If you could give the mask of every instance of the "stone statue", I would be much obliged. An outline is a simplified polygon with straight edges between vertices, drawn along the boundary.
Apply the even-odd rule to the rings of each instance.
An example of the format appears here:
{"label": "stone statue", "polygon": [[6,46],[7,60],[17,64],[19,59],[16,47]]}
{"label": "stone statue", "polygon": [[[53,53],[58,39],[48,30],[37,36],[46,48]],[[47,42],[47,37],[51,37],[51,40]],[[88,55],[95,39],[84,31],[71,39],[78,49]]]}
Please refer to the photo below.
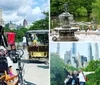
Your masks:
{"label": "stone statue", "polygon": [[78,40],[75,36],[74,31],[75,33],[78,29],[71,26],[71,22],[73,22],[73,15],[68,12],[68,6],[70,3],[69,2],[65,2],[64,5],[64,12],[59,15],[59,20],[60,24],[59,22],[60,26],[60,27],[55,28],[55,32],[56,30],[59,34],[59,35],[58,39],[57,37],[53,37],[53,40],[56,41],[78,41]]}
{"label": "stone statue", "polygon": [[68,28],[70,27],[70,22],[74,21],[73,20],[73,15],[68,12],[68,8],[69,2],[65,2],[64,5],[64,9],[65,13],[64,11],[63,13],[59,15],[60,26]]}
{"label": "stone statue", "polygon": [[65,12],[68,12],[68,3],[66,1],[64,4],[64,8]]}

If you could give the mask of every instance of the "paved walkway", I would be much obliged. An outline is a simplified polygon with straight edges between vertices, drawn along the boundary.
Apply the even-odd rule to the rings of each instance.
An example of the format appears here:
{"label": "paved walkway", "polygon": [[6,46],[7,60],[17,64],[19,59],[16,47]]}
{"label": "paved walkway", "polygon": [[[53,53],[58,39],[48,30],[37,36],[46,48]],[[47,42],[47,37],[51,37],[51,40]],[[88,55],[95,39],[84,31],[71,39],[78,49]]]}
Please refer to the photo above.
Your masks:
{"label": "paved walkway", "polygon": [[[44,64],[36,64],[32,63],[30,64],[26,63],[24,67],[24,73],[23,71],[24,77],[24,79],[29,82],[33,83],[33,85],[49,85],[50,83],[49,84],[50,79],[49,70],[48,66]],[[16,72],[17,64],[14,64],[13,67],[13,73],[16,74]]]}
{"label": "paved walkway", "polygon": [[[90,41],[95,42],[100,41],[100,35],[91,35],[81,34],[77,35],[79,34],[74,35],[80,40],[77,42],[83,42],[81,41],[89,42]],[[51,41],[49,42],[53,42],[52,39],[53,36],[50,36],[49,40]]]}
{"label": "paved walkway", "polygon": [[[49,71],[49,66],[43,63],[38,63],[30,62],[30,64],[28,60],[27,62],[28,57],[28,53],[26,49],[24,51],[24,55],[23,56],[26,61],[25,60],[24,67],[24,72],[25,70],[24,79],[27,81],[33,83],[33,85],[50,85],[50,73],[49,75],[50,71],[49,73],[50,69]],[[13,71],[15,75],[16,73],[17,64],[13,64]]]}

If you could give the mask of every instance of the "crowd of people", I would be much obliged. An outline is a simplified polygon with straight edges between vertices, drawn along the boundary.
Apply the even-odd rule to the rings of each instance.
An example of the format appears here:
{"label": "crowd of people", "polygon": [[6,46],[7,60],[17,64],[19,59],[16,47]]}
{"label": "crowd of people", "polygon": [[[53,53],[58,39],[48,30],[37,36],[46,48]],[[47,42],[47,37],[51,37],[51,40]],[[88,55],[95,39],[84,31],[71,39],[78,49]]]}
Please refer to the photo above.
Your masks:
{"label": "crowd of people", "polygon": [[100,30],[100,26],[98,25],[97,27],[93,25],[94,26],[90,25],[87,25],[89,26],[77,26],[76,25],[77,29],[81,31],[81,30],[85,30],[86,32],[89,31],[93,31]]}
{"label": "crowd of people", "polygon": [[73,72],[71,71],[69,72],[64,68],[66,74],[66,78],[64,82],[65,85],[85,85],[85,84],[88,79],[86,76],[86,75],[94,73],[95,72],[84,72],[80,69],[79,71],[74,70]]}

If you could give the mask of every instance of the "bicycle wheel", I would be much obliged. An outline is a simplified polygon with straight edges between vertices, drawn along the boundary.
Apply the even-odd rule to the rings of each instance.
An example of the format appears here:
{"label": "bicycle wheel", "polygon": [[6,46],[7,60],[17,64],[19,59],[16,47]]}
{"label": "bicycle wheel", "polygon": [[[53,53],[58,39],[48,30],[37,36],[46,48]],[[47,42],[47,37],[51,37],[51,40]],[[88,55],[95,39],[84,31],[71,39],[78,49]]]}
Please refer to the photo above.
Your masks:
{"label": "bicycle wheel", "polygon": [[6,85],[8,84],[4,82],[0,82],[0,85]]}

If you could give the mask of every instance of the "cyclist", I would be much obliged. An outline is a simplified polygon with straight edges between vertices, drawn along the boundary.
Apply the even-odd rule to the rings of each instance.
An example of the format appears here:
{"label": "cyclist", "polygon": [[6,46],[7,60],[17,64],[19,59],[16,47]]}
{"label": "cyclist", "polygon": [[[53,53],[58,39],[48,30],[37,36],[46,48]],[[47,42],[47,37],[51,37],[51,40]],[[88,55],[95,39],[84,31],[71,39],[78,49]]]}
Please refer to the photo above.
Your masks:
{"label": "cyclist", "polygon": [[8,72],[10,76],[14,76],[14,74],[12,72],[12,63],[11,59],[7,56],[7,50],[2,46],[0,46],[0,56],[2,56],[6,57],[8,65],[8,68],[9,72]]}

